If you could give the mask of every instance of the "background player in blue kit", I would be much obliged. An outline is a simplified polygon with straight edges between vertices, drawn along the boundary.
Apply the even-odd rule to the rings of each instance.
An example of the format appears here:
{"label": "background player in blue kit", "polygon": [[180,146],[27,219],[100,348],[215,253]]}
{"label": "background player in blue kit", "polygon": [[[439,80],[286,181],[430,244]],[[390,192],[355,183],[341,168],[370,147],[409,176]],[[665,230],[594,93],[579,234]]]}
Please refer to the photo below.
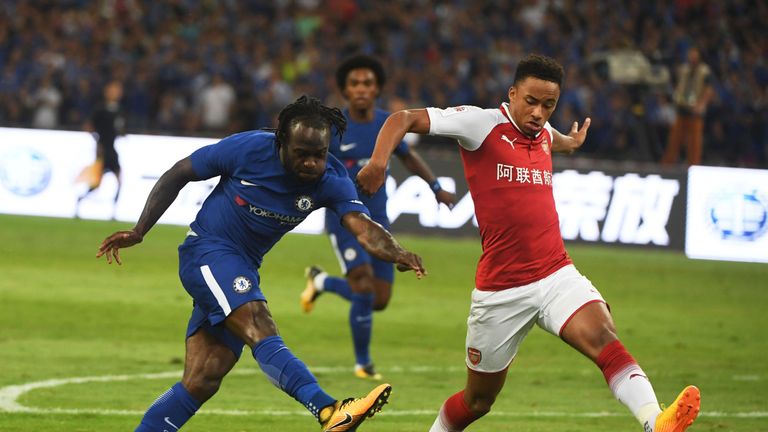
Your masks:
{"label": "background player in blue kit", "polygon": [[[370,354],[373,312],[385,309],[391,296],[394,273],[392,264],[369,255],[354,235],[341,225],[337,214],[331,210],[326,213],[326,229],[342,270],[346,277],[331,277],[318,266],[311,266],[306,270],[307,284],[299,299],[304,312],[310,312],[318,295],[323,292],[333,292],[350,302],[349,322],[351,329],[356,360],[355,375],[361,378],[380,380],[381,376],[375,370]],[[376,101],[386,80],[383,66],[377,59],[366,55],[355,55],[342,62],[336,70],[337,86],[348,103],[343,112],[347,122],[347,130],[341,139],[332,141],[329,151],[343,163],[352,179],[367,162],[373,151],[377,135],[389,113],[376,107]],[[455,202],[455,195],[442,189],[434,174],[420,156],[403,141],[394,152],[407,169],[427,182],[435,194],[437,202],[452,207]],[[370,197],[364,196],[359,197],[370,211],[372,219],[389,230],[389,221],[386,210],[387,200],[386,192],[384,188]]]}
{"label": "background player in blue kit", "polygon": [[263,257],[280,238],[306,218],[312,210],[322,207],[332,209],[368,252],[381,259],[398,264],[400,270],[414,270],[419,278],[425,274],[420,257],[403,249],[389,233],[369,218],[367,208],[358,200],[354,186],[340,162],[327,154],[332,132],[343,133],[347,123],[339,110],[321,105],[317,99],[303,96],[280,112],[277,131],[250,131],[236,134],[194,152],[163,174],[151,191],[139,220],[133,229],[114,233],[103,241],[97,254],[120,264],[119,249],[140,243],[145,235],[172,203],[180,190],[189,182],[221,176],[220,181],[205,201],[179,250],[179,275],[184,287],[195,301],[187,332],[184,377],[157,399],[145,414],[136,431],[178,430],[218,389],[223,378],[237,362],[244,346],[248,345],[262,370],[275,385],[304,405],[320,422],[323,431],[351,431],[386,404],[391,388],[388,384],[381,384],[363,398],[339,401],[324,392],[308,369],[285,345],[267,306],[258,271]]}

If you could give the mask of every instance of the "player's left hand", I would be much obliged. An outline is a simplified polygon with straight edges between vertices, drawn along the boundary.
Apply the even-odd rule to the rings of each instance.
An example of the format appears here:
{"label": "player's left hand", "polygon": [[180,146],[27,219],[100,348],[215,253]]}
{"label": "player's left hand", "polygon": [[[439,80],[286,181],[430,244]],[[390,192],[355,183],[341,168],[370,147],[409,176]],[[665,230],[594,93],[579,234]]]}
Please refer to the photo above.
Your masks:
{"label": "player's left hand", "polygon": [[401,272],[410,271],[414,271],[418,279],[420,279],[428,274],[427,273],[423,266],[421,257],[411,252],[406,252],[400,258],[396,265],[397,270]]}
{"label": "player's left hand", "polygon": [[449,209],[453,208],[456,202],[456,196],[455,194],[442,189],[435,193],[435,197],[438,203],[445,204]]}
{"label": "player's left hand", "polygon": [[580,130],[578,122],[574,122],[572,127],[567,136],[574,139],[570,140],[566,140],[567,147],[562,151],[569,154],[572,153],[582,146],[585,141],[589,127],[591,123],[591,118],[587,117],[582,126]]}
{"label": "player's left hand", "polygon": [[369,161],[358,173],[355,180],[355,183],[359,191],[368,196],[371,196],[377,192],[383,185],[386,179],[386,166],[381,168],[374,166]]}
{"label": "player's left hand", "polygon": [[119,249],[129,247],[139,243],[143,240],[143,236],[132,230],[128,231],[119,231],[114,233],[105,239],[100,246],[95,258],[98,258],[105,255],[108,264],[111,264],[113,259],[118,265],[122,264],[119,254]]}

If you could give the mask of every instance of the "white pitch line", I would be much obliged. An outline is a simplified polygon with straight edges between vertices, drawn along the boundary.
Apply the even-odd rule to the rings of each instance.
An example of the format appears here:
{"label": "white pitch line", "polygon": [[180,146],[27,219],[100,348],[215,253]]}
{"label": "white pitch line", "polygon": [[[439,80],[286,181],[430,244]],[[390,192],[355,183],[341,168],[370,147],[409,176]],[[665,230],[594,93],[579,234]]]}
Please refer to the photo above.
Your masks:
{"label": "white pitch line", "polygon": [[[105,382],[126,381],[142,379],[154,379],[177,378],[181,377],[181,370],[156,373],[128,375],[111,375],[54,379],[4,387],[0,388],[0,412],[19,413],[82,415],[141,416],[145,411],[108,409],[80,409],[25,407],[17,401],[20,396],[32,390],[55,387],[70,384],[80,384],[92,382]],[[547,411],[514,412],[494,411],[489,415],[503,417],[541,417],[590,418],[627,416],[627,413],[604,412],[569,412]],[[309,412],[302,410],[226,410],[204,408],[197,414],[231,416],[308,416]],[[383,370],[388,373],[403,373],[416,374],[434,372],[443,373],[465,371],[464,367],[455,367],[443,368],[427,366],[415,366],[413,367],[394,367]],[[737,412],[703,411],[699,417],[724,418],[768,418],[768,411]],[[436,416],[436,410],[389,410],[379,414],[387,416]],[[332,374],[347,373],[351,370],[346,367],[312,367],[312,371],[318,374]],[[235,375],[250,375],[261,374],[259,369],[243,369],[230,372]]]}

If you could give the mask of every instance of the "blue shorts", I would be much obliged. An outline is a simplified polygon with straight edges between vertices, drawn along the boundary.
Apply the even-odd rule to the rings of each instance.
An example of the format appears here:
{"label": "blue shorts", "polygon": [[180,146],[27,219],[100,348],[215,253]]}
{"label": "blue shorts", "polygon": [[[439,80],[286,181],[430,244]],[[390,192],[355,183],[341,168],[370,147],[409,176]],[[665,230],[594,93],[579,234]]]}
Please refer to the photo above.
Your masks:
{"label": "blue shorts", "polygon": [[[352,234],[341,225],[340,220],[331,210],[326,211],[326,229],[338,260],[343,274],[347,274],[353,268],[366,264],[370,264],[373,268],[374,276],[378,279],[383,280],[392,285],[394,278],[394,265],[389,262],[380,260],[372,256],[363,248]],[[372,219],[389,231],[390,225],[386,216],[380,216],[372,215]]]}
{"label": "blue shorts", "polygon": [[255,267],[237,249],[224,243],[202,239],[191,234],[179,248],[179,276],[185,289],[194,300],[194,306],[187,330],[188,338],[202,327],[231,349],[239,359],[244,343],[224,326],[223,321],[231,312],[246,303],[253,301],[267,301],[260,289],[260,277]]}

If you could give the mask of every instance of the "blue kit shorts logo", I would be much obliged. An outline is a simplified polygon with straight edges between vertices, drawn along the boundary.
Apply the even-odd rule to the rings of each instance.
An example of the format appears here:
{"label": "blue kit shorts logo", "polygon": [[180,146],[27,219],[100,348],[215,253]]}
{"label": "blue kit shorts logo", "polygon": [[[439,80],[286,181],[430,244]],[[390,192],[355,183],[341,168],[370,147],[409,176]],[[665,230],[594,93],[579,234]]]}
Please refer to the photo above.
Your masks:
{"label": "blue kit shorts logo", "polygon": [[252,287],[252,282],[247,278],[243,276],[239,276],[234,279],[233,284],[233,288],[236,293],[241,294],[247,293]]}

